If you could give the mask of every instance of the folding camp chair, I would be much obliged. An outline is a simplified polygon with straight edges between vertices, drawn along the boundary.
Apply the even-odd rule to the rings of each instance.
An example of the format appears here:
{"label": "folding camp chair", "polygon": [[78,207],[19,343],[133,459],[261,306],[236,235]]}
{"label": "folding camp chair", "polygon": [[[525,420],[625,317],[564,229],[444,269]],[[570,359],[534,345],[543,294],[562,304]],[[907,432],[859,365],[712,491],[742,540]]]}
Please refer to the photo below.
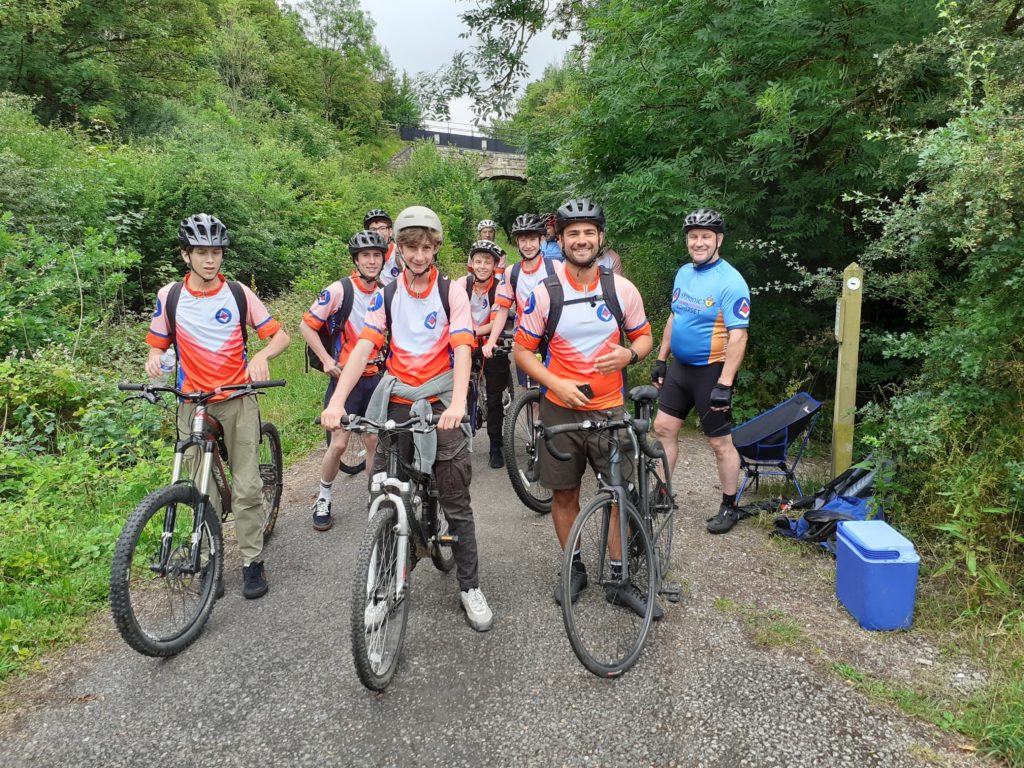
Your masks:
{"label": "folding camp chair", "polygon": [[[744,475],[736,500],[736,504],[752,480],[756,490],[761,476],[783,476],[793,483],[798,493],[803,494],[795,475],[795,471],[805,449],[811,432],[821,408],[821,403],[806,393],[800,392],[786,401],[734,428],[732,435],[734,444],[740,456],[741,466]],[[790,459],[791,448],[803,434],[803,438],[794,458]]]}

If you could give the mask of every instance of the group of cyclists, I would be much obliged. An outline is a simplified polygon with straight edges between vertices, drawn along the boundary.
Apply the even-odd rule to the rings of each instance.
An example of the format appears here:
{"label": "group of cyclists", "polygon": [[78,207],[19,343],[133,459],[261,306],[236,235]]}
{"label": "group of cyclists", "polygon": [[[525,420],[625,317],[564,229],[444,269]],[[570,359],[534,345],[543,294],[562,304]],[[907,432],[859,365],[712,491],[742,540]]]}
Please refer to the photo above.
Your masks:
{"label": "group of cyclists", "polygon": [[[370,210],[348,244],[353,272],[325,287],[303,317],[299,332],[328,378],[320,422],[331,434],[321,467],[319,494],[311,509],[313,528],[325,532],[332,527],[331,492],[350,433],[340,427],[346,413],[377,420],[407,420],[413,402],[427,399],[438,421],[432,466],[440,501],[452,535],[460,600],[470,627],[478,631],[490,630],[494,616],[481,589],[475,525],[470,493],[472,470],[464,421],[473,355],[482,355],[488,405],[489,467],[502,468],[502,394],[512,374],[508,358],[494,352],[507,325],[514,331],[513,355],[520,386],[529,378],[543,387],[539,421],[546,426],[620,417],[624,410],[624,370],[646,358],[656,346],[641,294],[622,274],[621,258],[605,243],[605,212],[589,198],[568,199],[553,215],[522,214],[512,223],[511,236],[520,258],[511,267],[496,240],[497,223],[483,219],[468,254],[467,273],[453,280],[439,272],[436,259],[445,233],[437,213],[423,205],[406,208],[393,218],[383,209]],[[729,531],[741,516],[735,505],[740,460],[730,440],[731,390],[744,355],[750,309],[749,290],[739,273],[719,256],[726,226],[717,212],[702,208],[686,216],[683,225],[690,260],[676,274],[668,318],[651,378],[661,391],[653,431],[665,447],[671,472],[678,456],[677,436],[683,421],[695,407],[718,464],[723,503],[706,527],[714,534]],[[146,374],[159,376],[161,355],[174,343],[179,360],[177,388],[211,390],[222,385],[269,379],[268,362],[288,346],[289,336],[250,289],[226,282],[220,270],[230,241],[226,226],[215,217],[200,213],[181,221],[178,234],[187,276],[160,289],[149,331]],[[254,396],[211,404],[210,411],[224,426],[231,471],[237,536],[243,564],[243,597],[259,598],[269,590],[263,563],[257,459],[260,423]],[[580,485],[588,464],[598,473],[608,471],[608,444],[572,431],[552,437],[553,448],[573,459],[558,462],[540,442],[540,483],[552,491],[551,520],[562,548],[580,508]],[[645,594],[628,584],[604,588],[607,602],[645,615]],[[570,581],[573,602],[588,585],[586,564],[575,552]],[[246,326],[270,343],[250,358],[245,347]],[[372,439],[367,434],[368,474],[383,468]],[[181,403],[178,427],[187,431],[194,407]],[[168,296],[179,291],[175,308],[167,307]],[[559,584],[553,598],[560,604],[565,598]]]}

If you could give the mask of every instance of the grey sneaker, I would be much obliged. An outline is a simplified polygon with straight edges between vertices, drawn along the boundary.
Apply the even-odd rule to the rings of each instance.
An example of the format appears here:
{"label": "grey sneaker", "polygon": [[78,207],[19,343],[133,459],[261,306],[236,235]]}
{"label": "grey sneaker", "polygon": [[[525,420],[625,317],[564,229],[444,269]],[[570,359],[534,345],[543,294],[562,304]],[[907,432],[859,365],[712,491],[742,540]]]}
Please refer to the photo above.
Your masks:
{"label": "grey sneaker", "polygon": [[479,632],[489,631],[493,622],[493,615],[484,595],[478,587],[469,590],[460,592],[460,598],[468,622],[473,629]]}
{"label": "grey sneaker", "polygon": [[730,531],[745,515],[738,507],[729,505],[723,503],[714,517],[708,518],[706,527],[708,532],[714,534],[721,534]]}
{"label": "grey sneaker", "polygon": [[325,531],[330,530],[333,525],[333,520],[331,516],[331,503],[319,497],[312,507],[313,517],[313,528],[318,531]]}

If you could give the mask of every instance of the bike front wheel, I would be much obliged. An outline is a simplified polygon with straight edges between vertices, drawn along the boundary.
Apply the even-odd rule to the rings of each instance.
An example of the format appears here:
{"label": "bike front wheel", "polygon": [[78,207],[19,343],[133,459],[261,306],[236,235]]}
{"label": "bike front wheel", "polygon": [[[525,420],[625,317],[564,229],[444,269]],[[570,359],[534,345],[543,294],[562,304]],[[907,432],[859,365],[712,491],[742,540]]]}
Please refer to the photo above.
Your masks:
{"label": "bike front wheel", "polygon": [[[619,526],[618,506],[609,495],[601,495],[577,516],[565,547],[562,568],[562,595],[571,595],[570,578],[574,551],[579,551],[588,576],[588,585],[576,600],[562,599],[562,611],[565,628],[574,653],[589,671],[601,677],[616,677],[629,669],[638,659],[650,630],[658,587],[655,557],[645,524],[632,506],[626,510],[628,570],[629,581],[623,585],[620,571],[614,571],[612,560],[621,560],[621,549],[612,543]],[[635,611],[624,597],[623,590],[631,590]]]}
{"label": "bike front wheel", "polygon": [[283,485],[283,456],[281,440],[277,428],[271,423],[262,421],[259,451],[259,471],[262,485],[263,541],[270,537],[275,527],[279,511]]}
{"label": "bike front wheel", "polygon": [[367,458],[367,452],[362,433],[358,432],[350,432],[348,442],[346,448],[339,461],[339,468],[342,473],[349,475],[357,475],[365,469]]}
{"label": "bike front wheel", "polygon": [[[367,528],[358,551],[351,602],[351,635],[353,659],[359,680],[370,690],[380,691],[386,688],[395,673],[405,636],[408,613],[411,569],[408,560],[408,550],[399,546],[397,509],[391,504],[382,504]],[[401,594],[397,594],[398,573],[404,573],[406,581]]]}
{"label": "bike front wheel", "polygon": [[513,490],[525,506],[540,514],[547,514],[551,508],[552,492],[539,484],[539,424],[534,410],[539,407],[541,396],[540,389],[530,388],[522,392],[513,402],[509,416],[505,421],[503,429],[503,450],[507,470]]}
{"label": "bike front wheel", "polygon": [[[211,612],[223,573],[223,550],[220,520],[212,506],[207,503],[201,517],[197,512],[201,507],[199,493],[189,484],[176,484],[153,492],[143,499],[129,517],[116,545],[111,571],[109,597],[113,618],[122,637],[134,650],[149,656],[164,657],[178,654],[199,636]],[[197,532],[198,557],[193,559],[192,540]]]}

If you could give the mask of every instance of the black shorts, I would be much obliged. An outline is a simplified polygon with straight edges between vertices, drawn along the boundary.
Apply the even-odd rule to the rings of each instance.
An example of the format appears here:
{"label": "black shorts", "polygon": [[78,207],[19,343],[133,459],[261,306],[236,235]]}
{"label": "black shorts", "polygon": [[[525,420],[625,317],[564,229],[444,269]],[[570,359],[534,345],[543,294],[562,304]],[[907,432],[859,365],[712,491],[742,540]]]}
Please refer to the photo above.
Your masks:
{"label": "black shorts", "polygon": [[665,380],[659,395],[659,410],[671,416],[684,420],[695,406],[705,435],[709,437],[725,436],[731,433],[731,411],[711,411],[709,405],[710,393],[717,383],[724,364],[716,363],[704,366],[694,366],[681,364],[673,360],[668,368]]}
{"label": "black shorts", "polygon": [[[379,374],[372,376],[362,376],[353,388],[345,402],[346,413],[353,415],[365,416],[368,404],[373,393],[382,378]],[[331,377],[324,398],[325,409],[334,392],[337,382],[336,377]]]}

